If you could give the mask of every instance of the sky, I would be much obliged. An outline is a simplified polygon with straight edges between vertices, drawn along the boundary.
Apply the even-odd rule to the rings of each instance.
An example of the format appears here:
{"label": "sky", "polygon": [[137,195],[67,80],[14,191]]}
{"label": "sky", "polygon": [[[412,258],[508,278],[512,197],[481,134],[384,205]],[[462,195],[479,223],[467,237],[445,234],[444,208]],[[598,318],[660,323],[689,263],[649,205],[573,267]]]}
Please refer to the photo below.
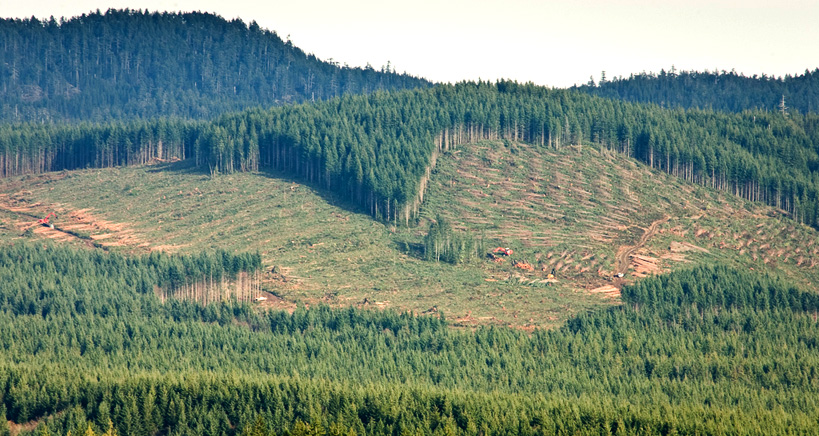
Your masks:
{"label": "sky", "polygon": [[129,8],[153,11],[198,11],[216,13],[227,19],[239,18],[248,23],[252,21],[322,59],[354,66],[382,67],[388,63],[398,71],[440,82],[509,79],[554,87],[565,87],[588,82],[591,77],[598,82],[603,70],[608,78],[664,70],[731,71],[751,75],[785,76],[819,68],[819,0],[486,0],[264,0],[260,1],[232,0],[165,1],[155,0],[0,0],[0,17],[70,17],[97,10]]}

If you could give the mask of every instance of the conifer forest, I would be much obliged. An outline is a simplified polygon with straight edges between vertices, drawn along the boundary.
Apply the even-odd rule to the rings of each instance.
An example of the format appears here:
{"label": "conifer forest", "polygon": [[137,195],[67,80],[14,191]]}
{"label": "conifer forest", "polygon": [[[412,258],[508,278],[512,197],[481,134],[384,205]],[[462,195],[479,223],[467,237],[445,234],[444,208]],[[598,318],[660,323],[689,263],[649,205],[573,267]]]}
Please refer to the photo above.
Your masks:
{"label": "conifer forest", "polygon": [[[819,69],[788,77],[747,76],[733,72],[665,71],[605,79],[561,90],[512,80],[435,83],[388,66],[355,68],[309,54],[254,21],[228,20],[209,12],[92,11],[72,19],[0,18],[0,435],[646,435],[819,434],[819,294],[813,277],[819,239]],[[103,178],[107,171],[142,167],[147,178],[156,172],[177,172],[178,180],[221,183],[218,193],[270,203],[258,205],[264,216],[287,216],[272,200],[288,197],[302,208],[321,200],[340,211],[321,217],[328,229],[354,215],[367,225],[342,242],[360,250],[381,250],[364,232],[382,232],[392,246],[375,255],[390,259],[396,277],[417,266],[455,279],[414,298],[439,298],[443,307],[450,287],[471,297],[512,298],[508,289],[561,302],[570,313],[556,328],[524,328],[486,318],[471,325],[435,305],[422,314],[395,303],[343,299],[345,269],[321,256],[323,239],[284,235],[290,245],[270,246],[266,233],[293,231],[269,225],[261,234],[248,230],[270,222],[255,216],[249,223],[235,224],[244,207],[233,209],[235,217],[215,217],[201,202],[174,213],[171,219],[148,211],[145,226],[168,231],[168,240],[106,243],[116,231],[104,206],[118,201],[135,216],[146,204],[127,203],[137,191],[166,202],[169,195],[206,197],[183,187],[135,185],[100,192],[94,208],[68,195],[56,202],[47,194],[81,178]],[[644,191],[619,193],[624,198],[647,198],[648,193],[682,205],[661,215],[646,205],[651,226],[617,224],[618,236],[598,236],[584,248],[535,249],[522,236],[511,251],[500,237],[508,229],[477,217],[481,225],[455,217],[441,197],[462,205],[495,207],[505,219],[538,220],[489,198],[484,203],[440,192],[465,180],[476,193],[494,181],[450,163],[471,155],[490,174],[503,158],[477,154],[475,146],[565,158],[567,149],[603,174],[603,166],[626,162],[653,178]],[[504,186],[550,184],[565,195],[530,194],[563,211],[581,202],[575,190],[595,206],[590,222],[630,219],[604,208],[615,202],[574,181],[528,169],[525,177],[498,175]],[[762,223],[737,230],[730,219],[687,230],[663,225],[675,209],[703,204],[692,221],[702,222],[728,205],[802,236],[769,236]],[[596,262],[596,279],[613,299],[571,307],[585,287],[561,283],[572,272],[564,259],[579,259],[575,277],[595,275],[580,262]],[[232,184],[237,175],[282,180],[282,192],[250,192]],[[638,273],[634,262],[652,258],[640,250],[652,243],[676,254],[649,273]],[[742,232],[762,249],[748,253],[751,241],[723,255],[714,237]],[[190,227],[190,245],[173,242],[174,221],[199,220],[206,224]],[[195,241],[229,239],[261,244],[210,250]],[[71,227],[68,215],[94,213],[94,223]],[[407,293],[399,279],[376,286],[395,295]],[[577,221],[567,213],[553,225],[571,233]],[[608,257],[592,253],[601,241],[614,245]],[[380,278],[389,261],[359,273]],[[479,270],[480,292],[465,284]],[[52,220],[37,214],[48,207],[58,211]],[[300,259],[320,266],[298,271]]]}

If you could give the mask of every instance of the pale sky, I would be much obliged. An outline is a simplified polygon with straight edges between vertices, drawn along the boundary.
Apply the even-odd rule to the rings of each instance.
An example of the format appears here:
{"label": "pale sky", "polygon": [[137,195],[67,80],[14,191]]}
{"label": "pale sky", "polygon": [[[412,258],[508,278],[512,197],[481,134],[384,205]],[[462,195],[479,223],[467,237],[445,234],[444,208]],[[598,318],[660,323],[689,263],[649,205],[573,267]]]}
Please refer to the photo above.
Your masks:
{"label": "pale sky", "polygon": [[597,81],[604,70],[608,78],[642,72],[655,72],[675,66],[679,70],[735,70],[743,74],[794,75],[819,67],[819,0],[573,0],[551,1],[517,0],[269,0],[257,1],[235,0],[168,1],[152,0],[0,0],[0,17],[70,17],[99,9],[126,8],[156,11],[210,11],[227,19],[240,18],[248,23],[254,20],[262,27],[277,32],[284,40],[289,36],[294,45],[325,60],[330,59],[353,66],[363,66],[368,62],[377,69],[389,61],[398,70],[439,82],[505,78],[557,87],[586,83],[591,75]]}

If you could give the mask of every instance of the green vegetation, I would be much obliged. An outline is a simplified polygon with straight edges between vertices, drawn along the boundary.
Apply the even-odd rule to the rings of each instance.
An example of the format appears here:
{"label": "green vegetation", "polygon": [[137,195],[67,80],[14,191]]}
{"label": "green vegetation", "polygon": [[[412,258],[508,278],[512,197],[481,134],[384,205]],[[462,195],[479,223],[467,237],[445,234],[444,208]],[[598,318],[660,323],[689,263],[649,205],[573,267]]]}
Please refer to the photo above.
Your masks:
{"label": "green vegetation", "polygon": [[363,69],[340,66],[331,60],[322,61],[283,40],[274,32],[260,28],[256,22],[246,24],[238,19],[228,21],[216,15],[198,12],[176,13],[108,9],[105,13],[94,12],[77,17],[40,21],[36,19],[0,19],[0,60],[0,122],[93,121],[147,119],[162,117],[209,119],[226,112],[259,106],[321,100],[348,94],[366,93],[382,89],[397,89],[429,86],[429,81],[397,73],[388,65],[378,71],[369,66]]}
{"label": "green vegetation", "polygon": [[207,129],[199,143],[198,162],[213,172],[253,167],[255,153],[261,162],[326,186],[362,205],[376,218],[407,221],[419,206],[424,180],[435,159],[435,153],[484,138],[515,140],[550,148],[589,141],[602,149],[621,151],[659,169],[695,183],[729,191],[744,198],[766,202],[789,212],[799,221],[816,224],[817,192],[814,169],[819,158],[812,145],[819,136],[816,115],[784,117],[774,114],[732,115],[699,111],[659,111],[649,106],[639,106],[588,97],[578,92],[561,91],[501,81],[495,85],[467,83],[424,90],[350,98],[324,104],[226,116]]}
{"label": "green vegetation", "polygon": [[602,97],[641,103],[651,103],[668,108],[697,108],[739,113],[749,110],[787,113],[797,111],[802,113],[817,112],[819,107],[819,68],[795,76],[775,77],[765,75],[749,77],[730,71],[699,72],[695,71],[677,71],[673,69],[668,72],[631,74],[628,78],[619,77],[606,79],[605,72],[596,84],[593,80],[586,85],[578,87],[582,91]]}
{"label": "green vegetation", "polygon": [[[808,289],[819,282],[819,246],[815,230],[786,219],[770,208],[679,180],[614,153],[588,146],[545,149],[515,142],[483,141],[442,153],[430,175],[418,226],[410,228],[375,222],[365,215],[349,212],[350,204],[326,190],[297,183],[280,172],[238,173],[212,178],[197,171],[187,162],[46,174],[5,179],[0,186],[0,238],[13,242],[47,213],[57,211],[56,232],[37,225],[32,232],[35,239],[55,239],[84,248],[90,241],[113,252],[143,253],[152,250],[194,254],[225,250],[231,253],[260,253],[265,272],[260,278],[262,290],[279,308],[296,304],[392,308],[420,313],[437,308],[457,325],[513,325],[527,328],[558,327],[575,314],[619,303],[618,292],[610,286],[620,249],[637,244],[651,224],[659,220],[658,230],[635,254],[652,262],[644,266],[625,256],[627,279],[666,272],[692,264],[727,262],[739,269],[751,268],[787,277]],[[424,239],[438,214],[448,221],[452,236],[484,244],[478,260],[467,256],[457,265],[424,261]],[[485,256],[494,247],[511,247],[515,253],[497,264]],[[534,272],[513,267],[517,261],[531,263]],[[88,239],[71,238],[60,229],[86,235]],[[558,281],[546,281],[554,268]]]}
{"label": "green vegetation", "polygon": [[187,158],[212,175],[271,168],[325,188],[384,221],[409,223],[419,210],[426,180],[440,153],[484,138],[526,142],[545,149],[582,144],[623,153],[656,168],[687,180],[781,208],[797,221],[816,226],[819,206],[816,172],[819,156],[813,146],[819,139],[819,118],[814,114],[743,113],[738,115],[706,111],[667,110],[592,97],[580,92],[556,90],[510,82],[441,85],[428,89],[345,97],[326,102],[243,112],[224,116],[211,123],[177,123],[162,121],[140,124],[67,127],[23,126],[0,131],[1,167],[5,175],[78,167],[122,165],[159,158]]}
{"label": "green vegetation", "polygon": [[[232,253],[260,253],[266,274],[261,277],[263,289],[292,303],[317,304],[322,302],[336,306],[366,306],[423,312],[436,306],[453,319],[472,314],[465,323],[557,326],[578,311],[611,304],[585,292],[572,292],[569,282],[550,288],[551,292],[532,294],[529,287],[520,286],[517,274],[506,280],[515,269],[509,265],[497,266],[484,259],[467,260],[456,266],[423,261],[422,241],[427,226],[409,229],[380,224],[367,216],[349,212],[341,199],[272,173],[238,173],[215,178],[207,177],[180,163],[153,166],[81,171],[6,179],[0,190],[0,218],[8,224],[0,232],[0,238],[15,244],[25,228],[50,211],[57,211],[56,232],[40,226],[34,228],[35,238],[59,240],[83,248],[87,241],[67,237],[58,230],[86,231],[94,242],[113,252],[143,253],[150,250],[195,254],[222,249]],[[497,276],[498,281],[485,281]]]}
{"label": "green vegetation", "polygon": [[717,433],[812,433],[818,430],[814,415],[819,387],[816,314],[819,298],[775,279],[722,267],[705,267],[645,280],[623,291],[625,305],[578,316],[561,329],[530,333],[495,327],[467,331],[450,329],[444,320],[385,311],[335,310],[325,306],[292,312],[254,312],[245,304],[213,304],[206,306],[171,299],[163,305],[151,289],[169,260],[128,259],[112,254],[18,244],[0,249],[1,313],[0,396],[7,417],[14,423],[29,423],[36,434],[47,426],[51,434],[106,431],[110,420],[118,434],[237,434],[258,423],[277,434],[308,426],[322,434],[333,429],[359,434],[442,433],[471,434],[503,432],[520,434]]}
{"label": "green vegetation", "polygon": [[[738,113],[669,109],[508,82],[437,85],[384,70],[340,68],[307,55],[258,26],[199,13],[165,14],[126,10],[92,14],[65,21],[1,20],[0,119],[29,121],[0,127],[0,434],[168,435],[643,434],[817,434],[819,296],[812,290],[819,281],[819,177],[819,119],[813,112],[763,110],[769,106],[734,97],[726,106],[763,109]],[[672,86],[712,77],[675,73],[675,77],[601,85],[594,93],[636,83],[648,100],[668,106],[695,106],[708,99],[658,102],[652,85]],[[797,83],[789,78],[756,87],[766,95]],[[315,101],[309,104],[237,111],[262,104]],[[512,256],[485,256],[495,246],[514,249]],[[723,74],[715,78],[738,84],[745,79]],[[53,211],[52,228],[36,221]]]}
{"label": "green vegetation", "polygon": [[423,242],[424,250],[424,259],[431,261],[443,261],[455,264],[459,264],[468,260],[481,259],[486,251],[483,239],[477,239],[470,233],[461,234],[461,232],[454,232],[447,219],[438,214],[434,222],[431,223]]}

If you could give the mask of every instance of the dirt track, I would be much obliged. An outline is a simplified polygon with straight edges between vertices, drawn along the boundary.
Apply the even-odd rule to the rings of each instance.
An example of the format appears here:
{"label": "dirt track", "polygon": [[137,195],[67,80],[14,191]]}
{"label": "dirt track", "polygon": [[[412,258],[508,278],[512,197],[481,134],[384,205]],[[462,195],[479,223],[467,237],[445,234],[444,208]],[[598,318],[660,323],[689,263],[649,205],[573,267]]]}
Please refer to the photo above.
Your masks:
{"label": "dirt track", "polygon": [[657,231],[659,225],[670,218],[666,216],[662,218],[651,223],[651,224],[644,232],[637,244],[630,246],[621,246],[617,253],[615,260],[615,275],[621,274],[625,274],[629,266],[631,256],[647,242],[649,238],[653,236]]}

